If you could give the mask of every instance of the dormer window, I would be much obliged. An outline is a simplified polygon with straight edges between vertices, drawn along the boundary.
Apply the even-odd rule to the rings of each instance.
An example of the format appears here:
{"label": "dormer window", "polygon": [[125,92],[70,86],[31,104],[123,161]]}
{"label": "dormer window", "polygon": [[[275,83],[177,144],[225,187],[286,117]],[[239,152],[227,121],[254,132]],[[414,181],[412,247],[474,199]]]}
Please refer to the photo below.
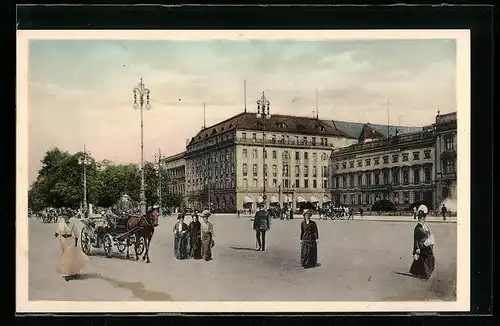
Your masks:
{"label": "dormer window", "polygon": [[277,122],[277,127],[283,129],[284,129],[288,128],[287,124],[283,122],[279,122],[278,124]]}
{"label": "dormer window", "polygon": [[327,129],[322,125],[317,125],[316,128],[318,131],[324,131]]}
{"label": "dormer window", "polygon": [[212,130],[212,135],[216,134],[217,132],[215,128]]}

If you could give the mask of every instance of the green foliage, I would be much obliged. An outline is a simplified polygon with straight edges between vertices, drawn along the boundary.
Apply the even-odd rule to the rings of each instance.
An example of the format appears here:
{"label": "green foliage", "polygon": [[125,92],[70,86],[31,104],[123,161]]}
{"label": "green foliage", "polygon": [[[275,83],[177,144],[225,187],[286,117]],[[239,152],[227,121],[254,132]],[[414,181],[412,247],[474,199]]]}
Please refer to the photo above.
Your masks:
{"label": "green foliage", "polygon": [[371,211],[375,211],[384,212],[395,211],[396,209],[394,205],[391,201],[384,199],[382,200],[380,200],[374,203],[371,208]]}
{"label": "green foliage", "polygon": [[[84,196],[83,189],[83,165],[78,164],[80,157],[84,154],[80,152],[73,154],[54,148],[47,151],[42,161],[42,166],[38,174],[37,179],[31,186],[28,192],[28,206],[34,210],[39,210],[45,207],[67,207],[78,208],[83,201]],[[85,167],[87,180],[87,202],[103,207],[109,207],[117,203],[118,199],[124,194],[128,194],[132,200],[138,202],[140,198],[140,190],[141,178],[140,169],[134,164],[109,165],[98,163],[90,156],[90,164]],[[158,191],[159,181],[157,171],[152,163],[144,164],[145,189],[146,201],[149,206],[158,203]],[[162,196],[163,204],[172,205],[182,202],[182,196],[168,194],[167,177],[166,171],[162,171]]]}

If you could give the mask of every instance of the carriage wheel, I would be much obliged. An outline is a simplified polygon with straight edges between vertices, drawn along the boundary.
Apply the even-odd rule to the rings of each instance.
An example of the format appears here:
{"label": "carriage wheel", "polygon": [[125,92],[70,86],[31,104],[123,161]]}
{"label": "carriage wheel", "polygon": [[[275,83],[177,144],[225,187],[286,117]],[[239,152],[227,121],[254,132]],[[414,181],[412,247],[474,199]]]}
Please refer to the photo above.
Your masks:
{"label": "carriage wheel", "polygon": [[90,234],[89,236],[90,230],[89,231],[88,227],[84,227],[81,232],[80,242],[81,244],[82,251],[87,255],[89,255],[91,251],[91,245]]}
{"label": "carriage wheel", "polygon": [[111,257],[112,248],[113,242],[112,236],[108,233],[104,235],[103,243],[104,251],[106,255],[108,258]]}
{"label": "carriage wheel", "polygon": [[135,246],[135,251],[138,256],[142,255],[144,251],[145,247],[145,241],[143,237],[139,237],[138,240],[136,237]]}
{"label": "carriage wheel", "polygon": [[125,240],[121,241],[119,241],[116,246],[119,252],[122,253],[124,252],[127,246],[127,241]]}

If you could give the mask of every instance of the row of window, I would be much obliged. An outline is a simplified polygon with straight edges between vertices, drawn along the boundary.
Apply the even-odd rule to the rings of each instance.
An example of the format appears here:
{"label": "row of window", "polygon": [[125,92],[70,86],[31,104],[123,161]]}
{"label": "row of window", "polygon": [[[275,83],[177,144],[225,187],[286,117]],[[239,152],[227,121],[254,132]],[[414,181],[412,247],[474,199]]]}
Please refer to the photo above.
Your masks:
{"label": "row of window", "polygon": [[[255,159],[259,158],[259,152],[262,152],[262,150],[254,149],[252,151],[252,158]],[[290,155],[289,151],[285,150],[282,154],[282,159],[287,160],[291,159],[291,155]],[[244,148],[242,150],[242,156],[244,159],[248,158],[248,149]],[[321,159],[324,160],[328,160],[329,156],[326,152],[321,154]],[[295,151],[295,160],[300,160],[301,156],[299,151]],[[272,159],[277,159],[277,152],[276,150],[272,150]],[[308,160],[309,158],[309,153],[307,152],[303,152],[303,156],[304,160]],[[317,153],[312,153],[312,160],[316,160],[317,158]],[[266,149],[263,153],[263,154],[265,158],[268,158],[267,151]]]}
{"label": "row of window", "polygon": [[[384,170],[380,174],[380,171],[369,171],[357,174],[357,176],[351,174],[337,175],[334,179],[334,188],[343,188],[367,186],[390,185],[388,184],[396,185],[400,185],[400,177],[401,177],[403,185],[410,185],[410,169],[393,168],[391,175],[388,169]],[[428,165],[423,167],[423,183],[429,183],[432,179],[432,167]],[[420,167],[412,168],[413,177],[412,184],[419,184],[421,181],[421,171]]]}
{"label": "row of window", "polygon": [[177,194],[184,194],[185,190],[184,184],[178,184],[176,185],[170,185],[168,188],[170,192],[170,193]]}
{"label": "row of window", "polygon": [[454,138],[453,136],[449,136],[444,139],[445,141],[445,149],[448,150],[453,150],[454,148]]}
{"label": "row of window", "polygon": [[[312,146],[313,145],[317,145],[328,146],[328,138],[322,137],[318,138],[314,136],[310,138]],[[271,141],[274,142],[280,141],[282,143],[290,143],[291,139],[289,135],[280,135],[280,139],[278,141],[277,139],[277,135],[273,134],[271,134]],[[294,139],[296,144],[300,144],[299,143],[301,139],[303,143],[307,144],[309,140],[310,139],[306,136],[302,136],[302,138],[299,136],[292,136],[292,140]],[[252,133],[251,136],[253,141],[257,142],[257,133]],[[247,140],[247,133],[243,131],[242,136],[242,140]],[[259,140],[262,140],[262,134],[259,138]]]}
{"label": "row of window", "polygon": [[[355,164],[354,160],[347,162],[341,162],[342,169],[350,168],[354,168]],[[413,160],[420,160],[420,151],[416,151],[412,153]],[[401,153],[402,161],[405,162],[409,161],[409,153]],[[424,150],[424,159],[431,159],[431,150]],[[392,163],[399,163],[399,154],[392,154]],[[389,164],[389,157],[389,155],[382,156],[382,164]],[[364,159],[365,166],[371,166],[372,158]],[[359,159],[356,161],[357,167],[363,167],[363,159]],[[373,159],[374,165],[380,165],[380,156]],[[338,170],[341,164],[337,163],[334,165],[334,169]]]}
{"label": "row of window", "polygon": [[[364,194],[350,194],[352,195],[343,194],[341,198],[341,204],[354,205],[373,204],[378,201],[384,199],[389,199],[386,193],[382,194],[376,193],[368,193]],[[393,202],[396,204],[410,204],[410,191],[402,191],[402,199],[399,192],[395,192],[392,194],[393,198]],[[414,197],[413,202],[420,201],[423,197],[421,191],[414,191]]]}
{"label": "row of window", "polygon": [[[290,170],[288,164],[284,163],[281,171],[283,177],[290,177]],[[321,177],[325,178],[328,177],[328,166],[320,166]],[[258,164],[252,164],[252,176],[258,176],[258,172],[259,168]],[[243,162],[242,167],[242,175],[247,177],[248,173],[248,164]],[[272,176],[275,177],[279,174],[276,163],[272,167]],[[307,178],[309,175],[309,166],[305,165],[303,168],[303,176]],[[318,169],[317,166],[312,166],[312,177],[317,177],[318,173]],[[300,166],[295,164],[295,177],[300,177]],[[264,166],[264,171],[263,171],[266,176],[268,175],[268,167],[266,163]]]}
{"label": "row of window", "polygon": [[[312,185],[312,188],[318,188],[318,185],[322,186],[322,188],[328,188],[328,180],[322,180],[322,182],[318,184],[318,181],[314,178],[310,184],[308,179],[303,180],[302,186],[299,179],[295,179],[295,182],[293,183],[288,179],[283,179],[283,184],[278,184],[278,179],[272,179],[272,187],[276,188],[281,186],[285,189],[293,187],[298,188],[308,188]],[[252,181],[252,186],[257,189],[258,186],[258,179],[255,177]],[[248,188],[248,179],[244,178],[242,184],[242,188]],[[267,178],[266,181],[267,183]]]}

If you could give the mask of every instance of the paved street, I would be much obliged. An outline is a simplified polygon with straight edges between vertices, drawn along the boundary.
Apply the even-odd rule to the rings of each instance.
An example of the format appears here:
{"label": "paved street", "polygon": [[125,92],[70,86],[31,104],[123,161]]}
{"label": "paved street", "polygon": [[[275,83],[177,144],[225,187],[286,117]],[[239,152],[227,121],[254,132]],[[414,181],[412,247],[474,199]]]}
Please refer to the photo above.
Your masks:
{"label": "paved street", "polygon": [[82,273],[82,279],[66,282],[54,271],[60,255],[59,240],[52,236],[57,225],[30,219],[29,230],[29,300],[68,300],[103,301],[108,300],[193,301],[362,301],[453,300],[456,274],[456,223],[429,223],[436,237],[436,272],[430,280],[422,281],[402,274],[407,272],[412,260],[411,252],[414,222],[326,220],[316,220],[319,230],[318,256],[321,267],[305,270],[300,265],[300,218],[288,221],[273,220],[266,252],[255,252],[255,240],[251,219],[245,215],[238,219],[233,215],[216,215],[211,218],[215,228],[214,260],[210,262],[191,260],[177,261],[173,255],[172,227],[176,220],[174,216],[162,219],[153,238],[150,255],[152,261],[149,265],[142,261],[128,261],[114,249],[114,258],[105,258],[101,250],[93,249],[90,263]]}

